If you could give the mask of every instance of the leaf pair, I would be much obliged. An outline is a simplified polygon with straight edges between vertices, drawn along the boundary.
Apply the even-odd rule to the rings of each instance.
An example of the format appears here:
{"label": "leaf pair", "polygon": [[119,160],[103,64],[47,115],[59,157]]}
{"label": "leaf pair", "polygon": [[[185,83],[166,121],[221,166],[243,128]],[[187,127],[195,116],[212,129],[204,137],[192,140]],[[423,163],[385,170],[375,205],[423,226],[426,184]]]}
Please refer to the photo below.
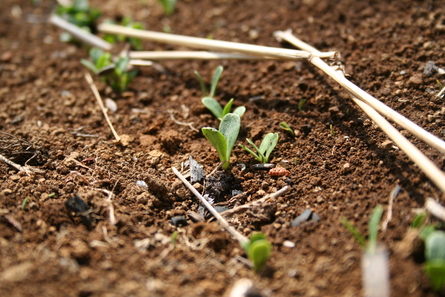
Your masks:
{"label": "leaf pair", "polygon": [[[215,99],[216,88],[221,76],[224,68],[220,65],[215,70],[213,75],[210,89],[210,93],[208,93],[206,85],[203,80],[201,75],[196,71],[194,72],[197,77],[201,87],[202,93],[203,91],[204,98],[202,98],[202,102],[212,113],[216,117],[221,121],[224,117],[226,115],[230,112],[234,99],[232,98],[223,108],[221,104]],[[240,106],[232,112],[240,117],[245,113],[246,109],[244,106]]]}
{"label": "leaf pair", "polygon": [[249,259],[254,265],[254,270],[257,272],[265,265],[269,257],[272,250],[272,246],[268,241],[266,236],[262,233],[254,233],[250,238],[249,242],[243,247],[247,253]]}
{"label": "leaf pair", "polygon": [[259,162],[263,163],[267,163],[269,162],[269,158],[271,153],[277,144],[278,142],[279,137],[278,133],[268,133],[263,139],[261,143],[259,149],[250,139],[246,139],[249,144],[257,151],[255,152],[249,148],[241,144],[239,144],[242,148],[254,156]]}
{"label": "leaf pair", "polygon": [[230,113],[225,115],[219,125],[219,130],[211,127],[206,127],[202,128],[202,132],[206,138],[213,146],[217,151],[221,162],[224,162],[222,168],[225,170],[229,169],[231,152],[238,136],[240,128],[241,122],[240,117],[236,114]]}

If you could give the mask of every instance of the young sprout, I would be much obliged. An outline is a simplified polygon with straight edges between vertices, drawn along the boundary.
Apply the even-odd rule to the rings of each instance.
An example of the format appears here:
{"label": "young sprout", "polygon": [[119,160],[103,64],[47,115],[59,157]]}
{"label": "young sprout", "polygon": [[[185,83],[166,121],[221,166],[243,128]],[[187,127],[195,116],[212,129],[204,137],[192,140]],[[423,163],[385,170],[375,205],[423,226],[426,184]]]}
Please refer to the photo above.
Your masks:
{"label": "young sprout", "polygon": [[259,149],[250,139],[246,138],[247,142],[255,149],[256,153],[249,148],[241,144],[238,145],[254,156],[259,162],[264,163],[268,163],[269,161],[269,157],[271,153],[277,144],[278,142],[278,137],[279,139],[278,133],[268,133],[263,139],[261,143]]}
{"label": "young sprout", "polygon": [[300,113],[303,109],[303,107],[304,103],[308,100],[306,99],[301,99],[298,104],[298,109]]}
{"label": "young sprout", "polygon": [[[212,113],[212,114],[220,120],[227,114],[231,112],[230,111],[232,104],[234,100],[233,98],[226,104],[224,108],[222,107],[218,101],[211,97],[204,97],[203,99],[202,97],[202,102]],[[244,106],[241,106],[236,108],[233,112],[233,113],[238,115],[240,117],[244,114],[246,109]]]}
{"label": "young sprout", "polygon": [[413,220],[411,226],[414,228],[420,229],[419,236],[425,243],[425,260],[424,269],[430,280],[434,290],[438,291],[444,287],[445,283],[445,232],[436,230],[436,226],[432,224],[425,224],[427,216],[426,213],[419,213]]}
{"label": "young sprout", "polygon": [[383,206],[379,205],[374,208],[369,221],[368,228],[369,234],[367,244],[364,237],[357,229],[352,223],[345,218],[340,219],[341,222],[348,230],[362,247],[365,248],[366,252],[370,254],[374,254],[376,250],[377,246],[377,240],[378,230],[379,224],[382,216],[383,210]]}
{"label": "young sprout", "polygon": [[336,133],[332,124],[330,124],[330,128],[331,134],[332,136],[336,136]]}
{"label": "young sprout", "polygon": [[[207,92],[207,88],[203,80],[201,75],[196,71],[194,72],[197,77],[201,87],[203,94],[204,98],[202,98],[202,102],[212,113],[216,117],[220,120],[227,114],[230,113],[231,108],[234,100],[233,98],[226,104],[224,108],[221,105],[214,97],[216,92],[216,88],[222,74],[223,70],[223,66],[218,66],[215,70],[213,75],[210,89],[210,93]],[[237,108],[232,112],[241,117],[245,112],[245,106],[241,106]]]}
{"label": "young sprout", "polygon": [[286,122],[280,122],[279,126],[287,132],[293,137],[295,137],[295,133],[294,132]]}
{"label": "young sprout", "polygon": [[429,277],[432,284],[434,290],[439,290],[443,288],[445,284],[445,232],[441,231],[434,231],[426,238],[425,243],[425,254],[426,262],[424,268]]}
{"label": "young sprout", "polygon": [[229,170],[231,152],[239,133],[241,123],[240,118],[237,114],[230,113],[225,115],[221,122],[220,121],[219,130],[211,127],[206,127],[202,128],[202,132],[208,141],[214,146],[218,153],[221,162],[224,162],[222,166],[223,170]]}
{"label": "young sprout", "polygon": [[[56,9],[56,14],[67,21],[87,31],[88,32],[92,32],[94,28],[94,24],[96,20],[100,17],[101,13],[99,10],[90,8],[88,0],[74,0],[71,6],[65,6],[59,5]],[[73,37],[69,33],[65,32],[60,35],[60,40],[63,42],[69,42],[74,41]]]}
{"label": "young sprout", "polygon": [[161,4],[163,8],[164,12],[165,15],[170,16],[174,11],[177,0],[158,0]]}
{"label": "young sprout", "polygon": [[121,93],[127,89],[129,83],[133,80],[137,73],[138,72],[134,70],[128,71],[129,61],[129,57],[119,57],[115,63],[112,62],[112,58],[110,53],[103,52],[101,49],[93,48],[90,51],[90,55],[91,61],[83,59],[80,62],[94,73],[103,77],[103,81],[110,85],[114,91]]}
{"label": "young sprout", "polygon": [[247,253],[249,259],[254,265],[254,270],[257,272],[265,265],[269,257],[272,250],[272,246],[268,241],[266,236],[262,233],[257,232],[253,234],[250,238],[249,242],[243,247]]}

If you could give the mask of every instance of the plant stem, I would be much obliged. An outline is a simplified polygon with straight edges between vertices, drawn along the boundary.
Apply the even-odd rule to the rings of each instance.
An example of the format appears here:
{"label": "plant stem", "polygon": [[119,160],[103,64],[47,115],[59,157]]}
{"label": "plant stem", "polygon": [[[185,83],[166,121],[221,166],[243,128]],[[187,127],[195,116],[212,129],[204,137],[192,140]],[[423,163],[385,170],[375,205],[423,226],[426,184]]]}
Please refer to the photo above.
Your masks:
{"label": "plant stem", "polygon": [[236,238],[243,248],[249,241],[249,239],[237,231],[234,227],[230,226],[228,222],[223,218],[205,198],[194,188],[178,170],[174,167],[171,168],[175,174],[186,186],[215,217],[223,228],[227,230],[232,236]]}
{"label": "plant stem", "polygon": [[219,50],[243,53],[245,54],[277,59],[295,60],[304,59],[309,59],[314,55],[323,58],[335,58],[337,52],[317,53],[313,54],[303,51],[271,47],[247,44],[225,41],[179,35],[143,30],[130,28],[112,24],[106,24],[102,23],[98,28],[99,31],[106,33],[121,35],[150,40],[165,43],[204,49]]}

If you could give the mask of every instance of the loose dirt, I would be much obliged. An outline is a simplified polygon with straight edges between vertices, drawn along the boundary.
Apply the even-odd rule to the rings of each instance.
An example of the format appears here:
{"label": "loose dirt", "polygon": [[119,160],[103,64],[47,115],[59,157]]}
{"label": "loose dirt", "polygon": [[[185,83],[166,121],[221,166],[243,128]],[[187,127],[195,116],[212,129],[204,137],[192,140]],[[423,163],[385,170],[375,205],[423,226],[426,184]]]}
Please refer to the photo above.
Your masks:
{"label": "loose dirt", "polygon": [[[349,219],[365,234],[370,213],[377,204],[383,205],[386,217],[390,192],[399,184],[403,190],[394,201],[393,216],[386,231],[379,232],[379,242],[389,250],[391,296],[435,296],[423,271],[421,257],[412,252],[402,253],[399,249],[417,209],[428,196],[445,202],[444,196],[406,156],[353,103],[342,89],[313,66],[303,62],[251,61],[163,61],[164,72],[151,68],[140,68],[140,74],[123,94],[115,94],[96,78],[102,97],[114,99],[118,107],[117,112],[108,112],[118,134],[130,136],[129,146],[123,146],[116,143],[84,78],[85,68],[78,62],[88,54],[84,47],[58,42],[60,30],[45,21],[56,3],[42,0],[40,6],[24,0],[3,0],[0,17],[0,130],[10,135],[0,134],[0,152],[23,166],[31,156],[35,156],[28,164],[42,171],[28,176],[0,162],[0,296],[224,296],[238,279],[249,278],[264,296],[358,296],[362,294],[360,263],[361,249],[340,221],[341,216]],[[174,15],[165,18],[157,1],[94,1],[90,5],[103,11],[103,19],[130,16],[150,30],[161,31],[168,26],[173,33],[278,47],[293,48],[274,39],[273,31],[291,29],[299,37],[322,51],[339,51],[352,81],[369,93],[439,137],[445,137],[443,99],[436,98],[439,76],[426,77],[421,74],[427,61],[432,60],[439,66],[445,66],[445,9],[439,1],[257,1],[213,1],[207,0],[179,1]],[[246,144],[246,137],[258,142],[266,133],[277,132],[281,137],[270,161],[289,170],[289,176],[275,177],[251,167],[256,161],[237,145],[234,150],[229,175],[233,188],[242,192],[236,199],[224,192],[218,202],[230,208],[256,200],[287,186],[291,189],[272,204],[233,216],[230,223],[247,237],[254,231],[263,231],[274,246],[266,271],[257,274],[244,263],[245,253],[236,241],[215,222],[192,222],[186,212],[198,212],[199,202],[174,176],[171,166],[181,169],[191,154],[209,174],[219,163],[217,154],[198,129],[207,126],[217,127],[218,122],[200,103],[202,95],[193,71],[198,70],[208,83],[214,69],[221,64],[225,68],[216,96],[224,103],[235,97],[234,105],[247,107],[238,141]],[[402,131],[416,145],[444,171],[444,156]],[[322,219],[291,228],[291,222],[308,207]],[[80,216],[64,205],[77,194],[92,212]],[[172,50],[181,48],[144,41],[146,50]],[[180,215],[187,217],[188,226],[178,227],[171,224],[171,218]],[[284,120],[297,135],[293,138],[278,126]],[[298,105],[302,99],[307,100],[299,112]],[[176,244],[171,244],[174,231],[177,235]],[[21,205],[26,198],[30,200],[23,210]],[[148,187],[138,186],[137,181],[144,181]]]}

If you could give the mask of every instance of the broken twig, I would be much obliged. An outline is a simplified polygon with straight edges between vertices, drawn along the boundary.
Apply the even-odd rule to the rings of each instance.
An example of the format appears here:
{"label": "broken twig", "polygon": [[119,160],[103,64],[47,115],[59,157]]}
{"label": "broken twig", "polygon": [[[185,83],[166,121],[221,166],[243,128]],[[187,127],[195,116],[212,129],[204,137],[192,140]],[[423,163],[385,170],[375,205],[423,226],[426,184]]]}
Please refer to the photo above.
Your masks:
{"label": "broken twig", "polygon": [[172,169],[175,174],[186,186],[200,201],[212,214],[218,221],[222,227],[228,231],[231,235],[237,239],[242,247],[243,247],[249,242],[248,238],[243,235],[239,232],[226,221],[214,208],[184,177],[174,166]]}

